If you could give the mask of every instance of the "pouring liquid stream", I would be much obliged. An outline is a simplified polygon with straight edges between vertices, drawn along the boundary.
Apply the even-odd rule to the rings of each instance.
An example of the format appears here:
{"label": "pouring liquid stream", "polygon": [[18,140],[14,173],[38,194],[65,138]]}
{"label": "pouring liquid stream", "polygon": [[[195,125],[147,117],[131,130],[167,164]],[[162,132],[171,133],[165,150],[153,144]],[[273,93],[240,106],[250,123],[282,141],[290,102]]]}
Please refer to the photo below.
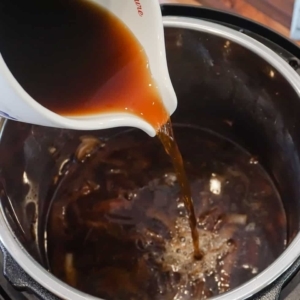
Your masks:
{"label": "pouring liquid stream", "polygon": [[193,202],[189,183],[184,167],[183,159],[177,144],[174,136],[172,124],[170,118],[158,131],[157,134],[165,150],[169,156],[171,160],[176,173],[177,179],[181,190],[182,198],[186,210],[188,215],[192,238],[193,242],[194,252],[194,259],[201,259],[203,255],[200,249],[199,244],[199,234],[197,228],[197,220],[195,214]]}

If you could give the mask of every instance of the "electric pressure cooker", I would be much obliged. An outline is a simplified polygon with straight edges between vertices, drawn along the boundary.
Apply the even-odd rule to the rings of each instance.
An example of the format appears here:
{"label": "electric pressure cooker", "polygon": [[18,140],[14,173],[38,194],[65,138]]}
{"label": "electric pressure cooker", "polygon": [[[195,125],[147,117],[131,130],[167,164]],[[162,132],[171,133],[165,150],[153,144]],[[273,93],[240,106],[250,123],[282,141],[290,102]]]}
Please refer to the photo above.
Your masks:
{"label": "electric pressure cooker", "polygon": [[[205,126],[212,130],[221,131],[243,145],[250,152],[258,155],[261,163],[270,175],[281,196],[287,218],[287,247],[270,266],[259,273],[251,280],[234,289],[213,298],[217,300],[248,299],[279,299],[281,291],[296,274],[300,266],[300,78],[300,51],[299,47],[280,35],[254,22],[238,16],[205,8],[176,5],[162,5],[164,20],[167,57],[170,75],[180,103],[172,121],[199,125],[205,121]],[[46,128],[39,129],[42,133],[38,140],[33,138],[31,125],[26,125],[11,121],[1,121],[0,156],[1,184],[0,237],[4,263],[3,274],[16,289],[30,291],[41,299],[97,299],[67,285],[48,272],[43,265],[43,215],[48,206],[45,195],[49,184],[52,165],[48,152],[42,149],[48,149],[55,139],[58,144],[61,140],[57,136],[58,129]],[[23,189],[24,173],[31,180],[29,189]],[[32,214],[36,215],[33,230],[28,230],[28,226],[32,224]],[[72,137],[78,133],[68,132],[64,134]],[[231,120],[229,125],[224,124],[224,120]]]}

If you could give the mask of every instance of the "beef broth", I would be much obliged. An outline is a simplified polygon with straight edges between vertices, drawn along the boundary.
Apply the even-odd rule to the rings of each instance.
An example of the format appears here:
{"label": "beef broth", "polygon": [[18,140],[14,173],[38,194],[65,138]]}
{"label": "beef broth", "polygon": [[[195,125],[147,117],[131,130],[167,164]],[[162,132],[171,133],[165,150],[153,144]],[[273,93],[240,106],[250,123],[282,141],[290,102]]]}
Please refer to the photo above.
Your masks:
{"label": "beef broth", "polygon": [[50,271],[62,280],[82,291],[104,299],[187,299],[206,299],[236,287],[257,275],[281,254],[286,244],[286,222],[284,210],[278,192],[256,158],[232,142],[217,135],[199,128],[175,126],[174,130],[182,153],[194,203],[202,259],[195,260],[189,219],[180,192],[180,185],[172,164],[157,138],[151,138],[137,130],[130,130],[107,139],[99,139],[93,136],[82,136],[76,150],[63,165],[54,181],[54,186],[48,200],[52,203],[47,226],[47,246]]}
{"label": "beef broth", "polygon": [[11,72],[24,89],[38,102],[45,107],[63,116],[81,116],[115,112],[132,113],[142,118],[151,124],[157,131],[167,120],[168,116],[160,99],[155,82],[152,78],[146,55],[144,50],[130,30],[114,15],[92,1],[78,0],[29,0],[25,2],[20,0],[13,1],[5,0],[0,2],[0,51]]}

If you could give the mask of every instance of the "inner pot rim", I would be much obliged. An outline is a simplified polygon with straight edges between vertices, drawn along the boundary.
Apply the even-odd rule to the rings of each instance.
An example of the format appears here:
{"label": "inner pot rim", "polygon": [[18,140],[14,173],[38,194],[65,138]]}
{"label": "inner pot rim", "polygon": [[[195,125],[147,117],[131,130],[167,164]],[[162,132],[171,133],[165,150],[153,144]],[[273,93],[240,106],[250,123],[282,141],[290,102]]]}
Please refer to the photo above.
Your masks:
{"label": "inner pot rim", "polygon": [[[222,37],[238,44],[257,54],[278,70],[281,74],[291,85],[300,98],[300,82],[299,75],[277,54],[259,42],[248,36],[242,33],[226,27],[222,25],[215,24],[211,22],[190,18],[182,17],[163,17],[164,27],[171,28],[173,27],[203,32]],[[50,273],[35,261],[28,253],[20,243],[11,229],[1,208],[0,219],[0,240],[4,246],[24,271],[45,288],[59,297],[70,300],[99,299],[93,296],[89,295],[69,286]],[[251,280],[228,292],[211,298],[213,300],[233,300],[231,299],[241,300],[249,297],[256,293],[274,281],[285,271],[291,266],[300,255],[300,233],[298,233],[294,239],[284,252],[268,267]],[[1,123],[0,139],[5,127],[5,122]]]}

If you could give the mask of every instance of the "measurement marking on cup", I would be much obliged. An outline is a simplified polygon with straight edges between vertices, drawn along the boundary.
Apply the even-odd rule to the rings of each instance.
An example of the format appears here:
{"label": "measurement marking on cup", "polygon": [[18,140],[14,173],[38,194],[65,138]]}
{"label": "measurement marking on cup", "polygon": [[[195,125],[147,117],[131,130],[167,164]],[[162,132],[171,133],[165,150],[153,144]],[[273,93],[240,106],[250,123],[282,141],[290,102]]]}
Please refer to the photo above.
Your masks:
{"label": "measurement marking on cup", "polygon": [[138,16],[143,16],[143,13],[142,6],[140,2],[140,0],[134,0],[135,5],[136,4],[138,14],[140,15]]}

